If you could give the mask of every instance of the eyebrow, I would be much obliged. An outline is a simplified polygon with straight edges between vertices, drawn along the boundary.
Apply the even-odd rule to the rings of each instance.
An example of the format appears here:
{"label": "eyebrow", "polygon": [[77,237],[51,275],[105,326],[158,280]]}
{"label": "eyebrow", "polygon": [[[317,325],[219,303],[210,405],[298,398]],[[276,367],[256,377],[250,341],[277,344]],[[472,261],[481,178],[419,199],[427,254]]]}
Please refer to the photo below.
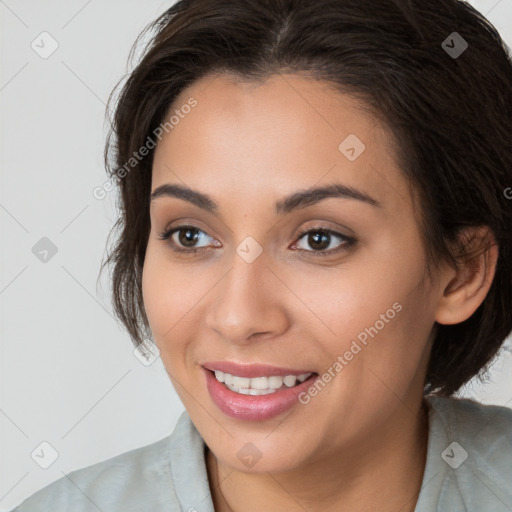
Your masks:
{"label": "eyebrow", "polygon": [[[290,195],[275,203],[275,214],[280,215],[287,214],[294,210],[303,208],[310,206],[328,198],[337,198],[358,200],[378,208],[382,207],[381,203],[367,194],[355,188],[337,183],[334,183],[326,186],[309,189],[300,190]],[[151,194],[151,201],[161,197],[173,197],[187,201],[211,213],[218,214],[219,210],[219,205],[208,195],[185,186],[174,184],[163,184],[155,189]]]}

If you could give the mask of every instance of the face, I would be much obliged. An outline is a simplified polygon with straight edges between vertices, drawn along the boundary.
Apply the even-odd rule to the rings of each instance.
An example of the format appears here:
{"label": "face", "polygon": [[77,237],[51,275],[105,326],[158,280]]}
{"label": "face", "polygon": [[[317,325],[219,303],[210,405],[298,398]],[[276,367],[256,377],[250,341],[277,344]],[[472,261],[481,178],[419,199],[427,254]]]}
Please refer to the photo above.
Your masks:
{"label": "face", "polygon": [[[372,439],[381,440],[392,424],[402,421],[421,400],[429,348],[428,340],[434,321],[437,296],[436,286],[425,284],[425,256],[408,186],[392,156],[391,135],[352,97],[335,91],[325,83],[293,74],[275,76],[262,83],[238,83],[226,75],[208,76],[184,90],[171,109],[180,111],[179,121],[163,136],[155,150],[152,181],[151,225],[142,281],[146,313],[164,365],[191,418],[208,446],[223,463],[245,472],[284,471],[318,462],[336,452],[354,448]],[[208,197],[181,194],[176,187],[184,187]],[[330,193],[314,193],[314,189],[331,187]],[[195,101],[193,109],[182,107]]]}

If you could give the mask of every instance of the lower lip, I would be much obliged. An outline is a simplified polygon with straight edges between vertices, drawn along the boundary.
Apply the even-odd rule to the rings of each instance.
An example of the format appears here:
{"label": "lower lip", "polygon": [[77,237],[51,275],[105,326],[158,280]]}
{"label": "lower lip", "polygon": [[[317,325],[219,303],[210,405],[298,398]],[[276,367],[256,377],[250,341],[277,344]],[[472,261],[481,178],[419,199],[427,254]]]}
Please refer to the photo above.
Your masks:
{"label": "lower lip", "polygon": [[293,407],[298,401],[298,396],[309,388],[318,375],[314,374],[303,382],[293,387],[288,388],[265,395],[245,395],[232,391],[216,379],[212,371],[202,368],[206,376],[206,384],[213,401],[223,412],[229,416],[239,419],[255,421],[260,421],[275,417]]}

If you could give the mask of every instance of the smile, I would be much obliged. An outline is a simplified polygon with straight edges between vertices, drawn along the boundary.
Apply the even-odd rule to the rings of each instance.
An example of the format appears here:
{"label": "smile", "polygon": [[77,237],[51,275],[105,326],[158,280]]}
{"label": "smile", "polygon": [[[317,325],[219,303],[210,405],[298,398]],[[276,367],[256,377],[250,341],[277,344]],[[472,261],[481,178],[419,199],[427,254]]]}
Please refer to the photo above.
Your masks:
{"label": "smile", "polygon": [[299,402],[298,397],[301,393],[307,390],[319,376],[316,372],[298,371],[288,368],[282,368],[266,365],[242,365],[226,361],[203,364],[202,369],[205,379],[205,385],[214,404],[226,415],[240,420],[261,421],[276,417],[291,408]]}
{"label": "smile", "polygon": [[229,389],[234,392],[241,394],[256,396],[266,395],[284,389],[293,387],[298,383],[302,383],[312,375],[312,372],[297,375],[277,376],[263,376],[250,378],[237,376],[217,370],[214,373],[217,380],[225,385]]}

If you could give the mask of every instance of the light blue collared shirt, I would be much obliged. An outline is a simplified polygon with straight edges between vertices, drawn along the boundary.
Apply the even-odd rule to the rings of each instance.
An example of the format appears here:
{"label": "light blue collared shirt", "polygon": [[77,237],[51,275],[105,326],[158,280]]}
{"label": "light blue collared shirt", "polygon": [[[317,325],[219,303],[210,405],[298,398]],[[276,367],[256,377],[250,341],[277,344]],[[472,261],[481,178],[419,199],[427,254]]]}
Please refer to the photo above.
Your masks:
{"label": "light blue collared shirt", "polygon": [[[121,454],[112,458],[72,472],[33,494],[10,512],[214,512],[205,462],[205,443],[185,410],[180,417],[172,434],[152,444]],[[427,397],[429,408],[429,434],[426,465],[421,490],[415,512],[512,512],[512,409],[498,406],[485,405],[466,399]]]}

